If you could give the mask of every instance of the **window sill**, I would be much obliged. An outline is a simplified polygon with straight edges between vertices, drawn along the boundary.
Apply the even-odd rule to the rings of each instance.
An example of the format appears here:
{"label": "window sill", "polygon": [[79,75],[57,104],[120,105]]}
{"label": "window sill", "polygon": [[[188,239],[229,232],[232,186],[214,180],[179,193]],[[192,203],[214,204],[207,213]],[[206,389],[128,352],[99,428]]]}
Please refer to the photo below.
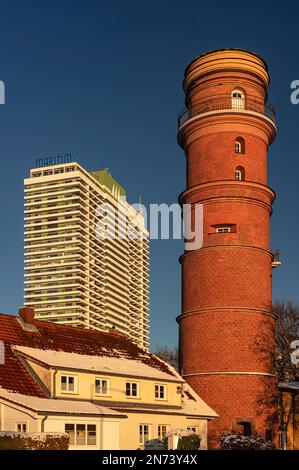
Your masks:
{"label": "window sill", "polygon": [[235,231],[230,231],[232,232],[210,232],[208,233],[209,237],[211,235],[229,235],[238,233]]}

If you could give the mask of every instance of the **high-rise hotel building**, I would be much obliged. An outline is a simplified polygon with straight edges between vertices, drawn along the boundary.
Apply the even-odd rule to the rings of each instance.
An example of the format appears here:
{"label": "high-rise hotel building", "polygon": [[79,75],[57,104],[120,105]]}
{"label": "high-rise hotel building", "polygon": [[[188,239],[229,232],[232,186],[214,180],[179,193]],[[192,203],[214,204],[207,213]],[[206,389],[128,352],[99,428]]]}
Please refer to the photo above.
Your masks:
{"label": "high-rise hotel building", "polygon": [[145,227],[143,215],[126,201],[125,191],[106,170],[88,173],[76,162],[31,169],[30,176],[25,182],[25,305],[34,307],[37,319],[101,330],[107,330],[114,327],[140,345],[148,348],[149,338],[148,303],[149,263],[148,233]]}

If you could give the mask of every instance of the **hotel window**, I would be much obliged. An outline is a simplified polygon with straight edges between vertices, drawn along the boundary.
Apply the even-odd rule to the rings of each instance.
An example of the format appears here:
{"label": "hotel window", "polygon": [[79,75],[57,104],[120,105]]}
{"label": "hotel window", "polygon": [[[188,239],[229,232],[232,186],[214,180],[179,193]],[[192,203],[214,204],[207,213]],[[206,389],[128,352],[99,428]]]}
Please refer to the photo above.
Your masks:
{"label": "hotel window", "polygon": [[235,141],[235,153],[240,154],[244,154],[245,152],[245,142],[244,138],[240,137],[238,137]]}
{"label": "hotel window", "polygon": [[159,440],[163,440],[165,437],[168,430],[168,425],[158,425],[158,438]]}
{"label": "hotel window", "polygon": [[165,385],[155,384],[155,399],[162,400],[166,400],[167,396],[166,397],[166,392],[167,390]]}
{"label": "hotel window", "polygon": [[25,423],[17,423],[17,432],[22,433],[28,432],[27,431],[27,424]]}
{"label": "hotel window", "polygon": [[75,446],[94,446],[97,444],[97,440],[96,425],[84,424],[65,424],[65,433],[69,434],[70,440],[70,445]]}
{"label": "hotel window", "polygon": [[139,383],[133,382],[126,382],[126,396],[129,397],[139,397]]}
{"label": "hotel window", "polygon": [[230,233],[231,231],[231,227],[229,226],[224,226],[222,227],[216,227],[216,233]]}
{"label": "hotel window", "polygon": [[150,425],[146,424],[140,424],[139,429],[139,441],[140,445],[144,445],[150,438]]}
{"label": "hotel window", "polygon": [[61,392],[70,393],[77,393],[77,377],[75,376],[64,375],[62,376],[61,377]]}
{"label": "hotel window", "polygon": [[96,379],[95,382],[95,394],[98,395],[109,395],[110,381],[106,379]]}

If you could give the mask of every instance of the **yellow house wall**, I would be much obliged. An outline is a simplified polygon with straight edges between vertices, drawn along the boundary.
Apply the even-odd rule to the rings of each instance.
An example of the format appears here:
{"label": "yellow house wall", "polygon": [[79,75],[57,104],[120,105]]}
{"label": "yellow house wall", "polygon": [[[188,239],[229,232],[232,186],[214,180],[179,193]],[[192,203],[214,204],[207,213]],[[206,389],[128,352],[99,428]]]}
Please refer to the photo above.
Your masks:
{"label": "yellow house wall", "polygon": [[27,432],[40,432],[40,425],[41,419],[37,418],[34,413],[27,412],[21,409],[16,405],[12,404],[8,404],[0,401],[0,431],[7,431],[16,432],[18,423],[22,424],[26,424],[27,428]]}
{"label": "yellow house wall", "polygon": [[146,424],[150,425],[150,439],[158,439],[158,425],[168,425],[168,430],[180,428],[196,427],[198,433],[201,437],[201,449],[207,449],[207,420],[200,420],[197,418],[193,419],[182,416],[165,415],[161,414],[139,413],[126,413],[129,418],[120,421],[120,450],[130,450],[143,449],[144,447],[139,441],[139,424]]}
{"label": "yellow house wall", "polygon": [[[75,373],[64,371],[59,371],[53,379],[57,382],[55,387],[56,391],[55,396],[61,398],[72,398],[94,400],[98,399],[103,402],[109,402],[113,401],[131,403],[136,403],[181,406],[181,394],[176,391],[180,383],[170,383],[152,379],[139,379],[111,376],[107,376],[81,372]],[[77,377],[77,393],[72,393],[61,391],[61,375],[69,375]],[[95,394],[95,378],[101,378],[110,380],[110,391],[108,396],[100,395]],[[139,383],[139,397],[135,398],[126,397],[126,381],[136,382]],[[165,400],[161,400],[155,399],[155,384],[161,384],[166,386],[167,390],[167,395]]]}
{"label": "yellow house wall", "polygon": [[[98,400],[104,403],[113,401],[123,403],[125,407],[131,403],[141,405],[149,404],[159,406],[181,406],[181,395],[177,390],[181,383],[164,382],[152,379],[139,379],[78,372],[76,373],[60,370],[55,375],[52,371],[53,380],[53,387],[57,398],[69,399],[70,398],[94,400]],[[201,420],[197,418],[188,418],[185,416],[177,415],[146,413],[135,413],[124,410],[123,412],[129,418],[120,420],[120,450],[132,450],[144,447],[139,443],[139,424],[150,424],[150,439],[158,439],[158,425],[167,425],[168,430],[179,428],[196,427],[201,437],[201,449],[207,449],[207,420]],[[68,375],[75,376],[77,381],[77,389],[76,393],[66,393],[61,391],[61,375]],[[108,396],[100,396],[95,394],[95,378],[101,378],[110,380],[110,388]],[[125,393],[127,380],[139,383],[139,398],[128,398]],[[155,384],[161,384],[166,386],[167,392],[166,400],[159,400],[155,399]],[[57,383],[54,388],[54,381]]]}

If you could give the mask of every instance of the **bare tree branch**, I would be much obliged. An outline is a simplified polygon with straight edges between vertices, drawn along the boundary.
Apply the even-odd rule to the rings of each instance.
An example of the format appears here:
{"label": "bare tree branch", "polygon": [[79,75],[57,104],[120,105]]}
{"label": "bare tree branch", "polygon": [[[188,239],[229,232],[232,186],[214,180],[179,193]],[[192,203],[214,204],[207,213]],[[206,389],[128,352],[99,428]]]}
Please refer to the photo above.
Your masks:
{"label": "bare tree branch", "polygon": [[299,306],[290,301],[283,301],[277,300],[273,306],[273,310],[277,315],[278,318],[276,324],[276,363],[279,380],[284,381],[284,380],[291,381],[299,381],[299,368],[291,362],[291,351],[290,346],[293,340],[299,340]]}

